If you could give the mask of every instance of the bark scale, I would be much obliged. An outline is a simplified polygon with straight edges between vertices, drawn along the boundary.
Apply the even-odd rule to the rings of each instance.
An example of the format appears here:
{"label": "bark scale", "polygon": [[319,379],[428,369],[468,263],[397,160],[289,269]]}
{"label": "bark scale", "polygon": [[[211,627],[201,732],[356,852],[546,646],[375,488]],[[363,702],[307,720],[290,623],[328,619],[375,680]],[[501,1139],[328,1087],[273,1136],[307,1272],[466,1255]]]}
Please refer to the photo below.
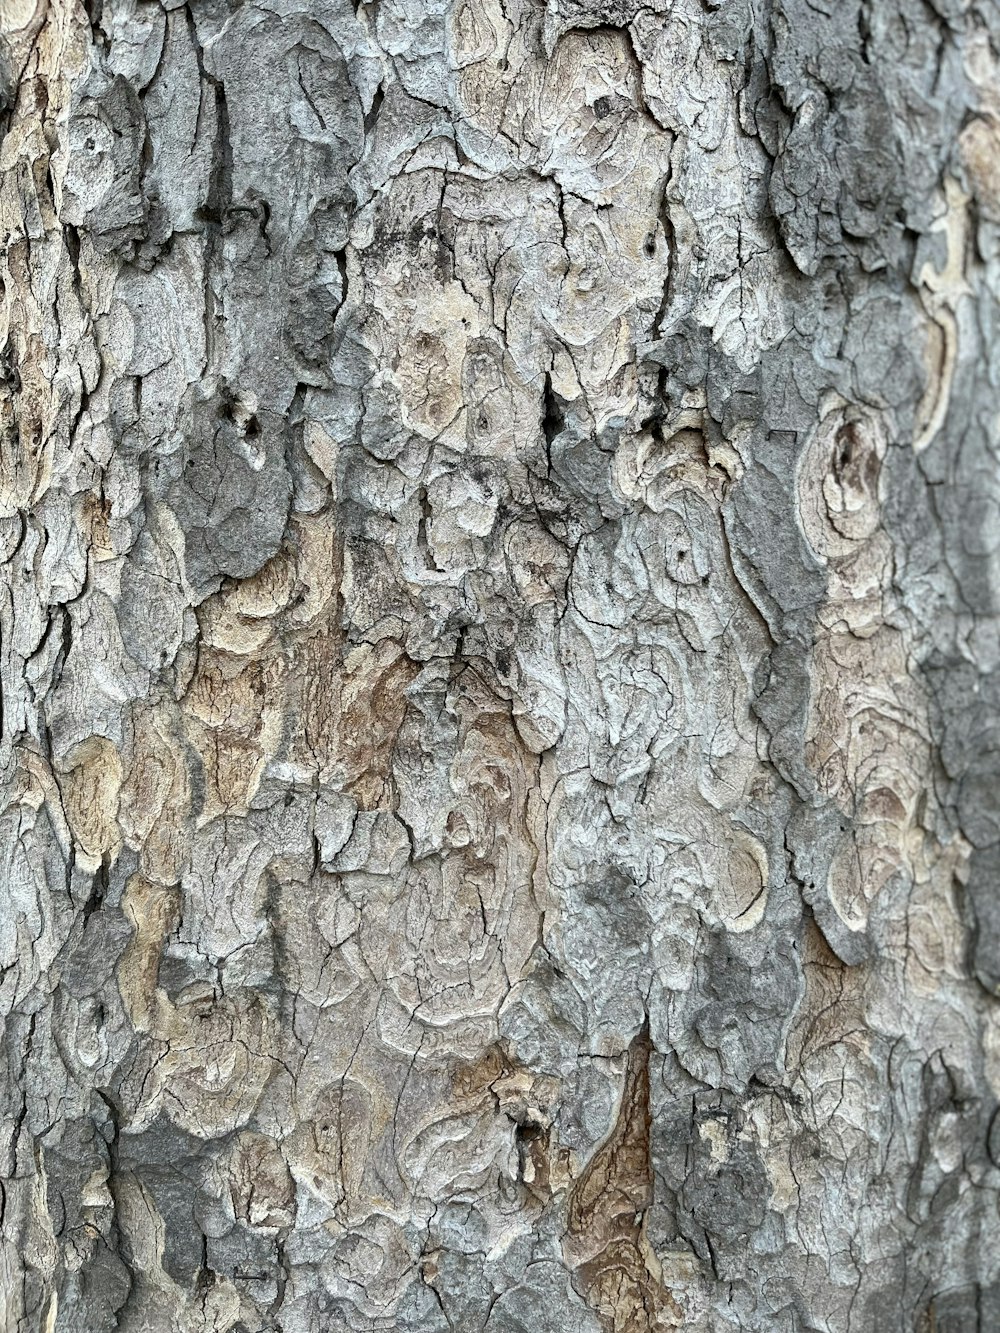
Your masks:
{"label": "bark scale", "polygon": [[2,897],[0,901],[0,1325],[12,1332],[546,1333],[967,1331],[1000,1328],[1000,617],[1000,7],[980,0],[6,0],[2,15],[0,534]]}

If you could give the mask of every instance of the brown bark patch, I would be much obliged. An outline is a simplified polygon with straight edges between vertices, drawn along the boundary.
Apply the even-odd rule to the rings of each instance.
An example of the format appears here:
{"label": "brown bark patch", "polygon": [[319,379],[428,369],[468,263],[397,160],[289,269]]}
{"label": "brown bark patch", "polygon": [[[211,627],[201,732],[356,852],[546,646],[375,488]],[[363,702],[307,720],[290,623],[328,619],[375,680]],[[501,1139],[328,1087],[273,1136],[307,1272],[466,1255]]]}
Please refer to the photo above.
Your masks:
{"label": "brown bark patch", "polygon": [[596,1151],[570,1194],[567,1233],[563,1243],[564,1256],[574,1270],[574,1284],[598,1315],[607,1333],[643,1333],[682,1326],[683,1313],[663,1282],[644,1233],[645,1215],[653,1201],[653,1178],[650,1157],[650,1057],[653,1047],[646,1027],[629,1046],[622,1096],[615,1125],[603,1145]]}

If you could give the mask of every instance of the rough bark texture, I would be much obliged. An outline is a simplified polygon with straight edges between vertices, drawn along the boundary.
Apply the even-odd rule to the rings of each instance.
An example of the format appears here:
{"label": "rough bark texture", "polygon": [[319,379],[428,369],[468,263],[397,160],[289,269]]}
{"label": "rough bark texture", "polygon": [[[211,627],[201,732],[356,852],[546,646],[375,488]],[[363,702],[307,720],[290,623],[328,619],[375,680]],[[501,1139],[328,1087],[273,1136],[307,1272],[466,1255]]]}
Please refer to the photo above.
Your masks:
{"label": "rough bark texture", "polygon": [[867,1333],[1000,1329],[1000,618],[1000,8],[980,0],[4,0],[2,186],[2,800],[0,934],[0,1323],[7,1333],[342,1333],[649,1333],[653,1330]]}

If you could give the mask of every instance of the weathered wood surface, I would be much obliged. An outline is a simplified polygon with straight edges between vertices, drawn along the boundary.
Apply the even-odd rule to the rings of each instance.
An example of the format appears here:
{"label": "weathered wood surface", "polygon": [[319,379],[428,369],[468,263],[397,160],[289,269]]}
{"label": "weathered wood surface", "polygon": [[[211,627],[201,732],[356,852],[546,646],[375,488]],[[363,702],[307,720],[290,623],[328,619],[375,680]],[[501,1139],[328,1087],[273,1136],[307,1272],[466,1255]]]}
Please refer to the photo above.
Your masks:
{"label": "weathered wood surface", "polygon": [[2,264],[0,896],[0,1326],[11,1333],[338,1333],[647,1333],[652,1330],[866,1333],[1000,1329],[1000,619],[1000,7],[987,0],[3,0]]}

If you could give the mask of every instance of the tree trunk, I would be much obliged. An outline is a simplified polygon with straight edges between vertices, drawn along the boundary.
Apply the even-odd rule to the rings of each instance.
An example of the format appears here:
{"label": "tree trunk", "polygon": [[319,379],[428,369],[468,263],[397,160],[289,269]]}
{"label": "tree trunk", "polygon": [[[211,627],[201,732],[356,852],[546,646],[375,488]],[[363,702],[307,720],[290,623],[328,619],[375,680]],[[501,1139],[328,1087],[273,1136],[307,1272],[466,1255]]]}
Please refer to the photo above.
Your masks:
{"label": "tree trunk", "polygon": [[13,1333],[450,1333],[649,1333],[653,1330],[867,1333],[1000,1329],[1000,464],[1000,9],[995,0],[69,0],[5,0],[2,171],[2,772],[0,1325]]}

